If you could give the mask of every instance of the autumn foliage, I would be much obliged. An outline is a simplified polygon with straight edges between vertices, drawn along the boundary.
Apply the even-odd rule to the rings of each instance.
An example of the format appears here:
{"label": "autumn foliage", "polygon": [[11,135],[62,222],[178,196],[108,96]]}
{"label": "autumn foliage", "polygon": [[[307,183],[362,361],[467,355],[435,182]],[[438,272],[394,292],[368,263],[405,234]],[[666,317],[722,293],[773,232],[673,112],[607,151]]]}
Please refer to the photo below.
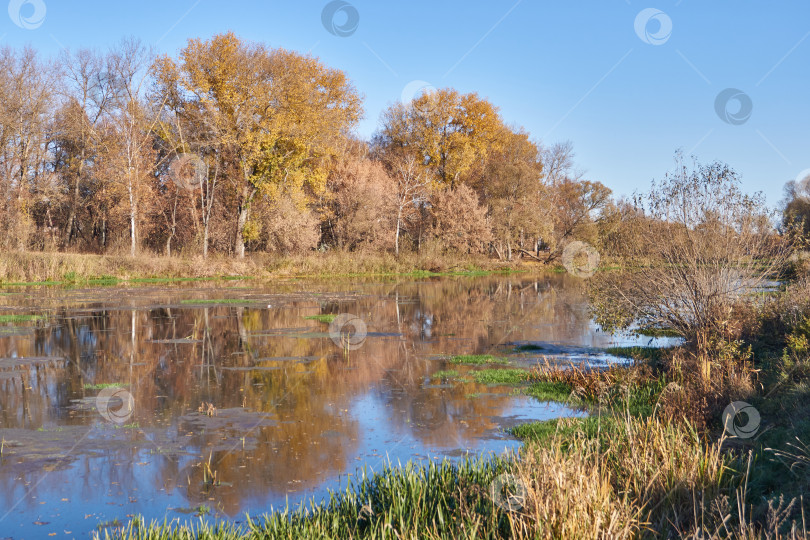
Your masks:
{"label": "autumn foliage", "polygon": [[126,40],[104,52],[81,49],[47,60],[31,49],[0,49],[0,229],[0,248],[6,251],[58,251],[129,255],[152,254],[207,256],[211,252],[240,257],[251,251],[293,256],[332,250],[389,253],[425,251],[509,259],[555,260],[566,243],[576,238],[599,244],[603,237],[599,226],[613,207],[608,188],[597,182],[587,181],[575,172],[570,144],[543,147],[521,128],[505,124],[496,106],[482,96],[447,88],[423,93],[409,103],[395,103],[382,113],[378,129],[370,141],[359,140],[353,130],[363,115],[362,97],[345,73],[304,54],[246,41],[228,32],[208,39],[193,39],[175,56],[155,56],[135,40]]}

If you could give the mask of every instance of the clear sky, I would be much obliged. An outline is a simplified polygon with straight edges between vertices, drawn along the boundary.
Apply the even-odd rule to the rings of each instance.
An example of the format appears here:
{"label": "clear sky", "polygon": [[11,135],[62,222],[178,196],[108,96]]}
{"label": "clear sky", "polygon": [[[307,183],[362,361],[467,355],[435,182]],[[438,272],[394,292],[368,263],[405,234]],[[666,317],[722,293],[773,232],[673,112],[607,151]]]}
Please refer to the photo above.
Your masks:
{"label": "clear sky", "polygon": [[315,55],[327,64],[345,71],[365,97],[366,116],[357,131],[366,138],[374,132],[382,109],[426,84],[477,92],[497,105],[507,123],[525,126],[543,145],[571,139],[586,179],[602,181],[620,195],[644,189],[671,169],[676,148],[695,155],[702,161],[722,160],[740,172],[747,191],[764,191],[772,205],[782,197],[782,185],[810,167],[810,2],[804,1],[615,0],[567,1],[513,0],[481,2],[448,0],[411,1],[351,0],[336,4],[324,1],[182,0],[119,2],[92,0],[11,0],[8,17],[0,18],[0,44],[16,46],[30,44],[47,55],[56,55],[61,48],[106,47],[126,36],[136,36],[159,52],[174,54],[192,37],[207,37],[230,30],[244,38]]}

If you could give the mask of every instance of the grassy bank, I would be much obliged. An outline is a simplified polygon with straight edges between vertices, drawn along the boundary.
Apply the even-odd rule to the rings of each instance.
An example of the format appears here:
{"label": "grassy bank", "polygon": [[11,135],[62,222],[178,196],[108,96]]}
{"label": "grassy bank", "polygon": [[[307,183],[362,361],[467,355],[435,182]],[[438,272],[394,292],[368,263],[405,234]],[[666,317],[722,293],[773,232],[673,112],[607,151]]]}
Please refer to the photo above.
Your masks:
{"label": "grassy bank", "polygon": [[520,426],[513,431],[527,443],[518,455],[493,461],[471,460],[455,466],[448,463],[388,469],[334,494],[324,503],[253,518],[239,530],[228,525],[146,523],[137,519],[121,529],[103,531],[101,538],[141,539],[148,538],[425,538],[439,539],[474,538],[651,538],[663,537],[720,538],[788,538],[793,530],[804,537],[800,502],[779,498],[794,493],[764,492],[759,484],[766,478],[782,484],[791,476],[787,466],[778,471],[760,454],[766,450],[758,442],[743,452],[724,437],[715,438],[694,428],[690,423],[663,418],[658,407],[667,386],[639,382],[635,387],[612,388],[616,399],[602,400],[590,418],[557,420]]}
{"label": "grassy bank", "polygon": [[[518,455],[494,460],[469,460],[454,466],[448,463],[388,469],[334,494],[324,503],[253,518],[239,530],[226,525],[146,523],[137,519],[123,529],[103,531],[102,538],[130,539],[153,538],[381,538],[482,539],[509,538],[626,538],[656,536],[659,531],[695,531],[696,519],[709,519],[714,527],[731,526],[732,516],[710,510],[695,516],[695,501],[714,501],[723,496],[734,494],[745,478],[745,461],[724,451],[718,443],[706,442],[686,424],[662,421],[652,413],[650,405],[654,396],[640,384],[632,393],[603,403],[590,418],[558,420],[521,426],[514,432],[528,442]],[[736,532],[749,525],[735,524]]]}
{"label": "grassy bank", "polygon": [[396,257],[390,254],[364,254],[337,252],[312,254],[298,257],[278,257],[265,254],[252,254],[242,260],[221,256],[183,258],[146,255],[138,257],[64,253],[8,252],[0,254],[0,286],[17,285],[68,285],[72,284],[111,285],[123,281],[149,281],[207,279],[244,276],[265,279],[277,277],[311,277],[405,275],[424,277],[435,275],[484,275],[489,273],[534,270],[543,270],[541,265],[516,262],[508,263],[482,258],[469,258],[453,256],[439,257],[421,257],[415,253]]}
{"label": "grassy bank", "polygon": [[[454,465],[448,463],[388,469],[333,494],[326,502],[252,518],[238,530],[228,525],[146,523],[136,519],[123,528],[101,531],[102,538],[448,538],[806,538],[807,493],[810,488],[810,285],[807,281],[791,286],[773,302],[763,304],[746,320],[734,321],[742,338],[714,343],[711,355],[704,358],[685,346],[643,355],[631,348],[623,352],[636,358],[632,365],[592,371],[544,364],[530,371],[486,369],[478,371],[484,379],[518,386],[541,400],[563,400],[589,410],[589,416],[523,424],[511,432],[526,442],[518,454],[493,460],[474,459]],[[737,400],[750,404],[759,418],[754,430],[740,433],[735,426],[748,423],[751,413],[724,424],[724,409]],[[496,357],[458,356],[454,364],[482,367],[497,361]],[[439,378],[458,377],[456,371],[445,371]]]}

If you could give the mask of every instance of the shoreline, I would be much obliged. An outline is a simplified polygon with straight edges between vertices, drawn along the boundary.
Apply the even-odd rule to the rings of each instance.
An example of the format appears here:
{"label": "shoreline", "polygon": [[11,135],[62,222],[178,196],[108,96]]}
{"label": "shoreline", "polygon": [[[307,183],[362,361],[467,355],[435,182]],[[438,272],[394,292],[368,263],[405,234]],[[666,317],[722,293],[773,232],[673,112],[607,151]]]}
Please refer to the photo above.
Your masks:
{"label": "shoreline", "polygon": [[277,257],[264,254],[251,255],[242,260],[223,256],[199,257],[150,256],[137,257],[54,252],[0,252],[0,288],[27,286],[59,286],[88,285],[107,286],[129,283],[181,282],[215,280],[265,280],[285,278],[314,278],[410,277],[469,276],[502,275],[516,273],[539,274],[555,271],[554,267],[535,262],[515,261],[502,261],[481,257],[423,257],[413,254],[397,257],[386,254],[363,254],[339,252],[292,257]]}

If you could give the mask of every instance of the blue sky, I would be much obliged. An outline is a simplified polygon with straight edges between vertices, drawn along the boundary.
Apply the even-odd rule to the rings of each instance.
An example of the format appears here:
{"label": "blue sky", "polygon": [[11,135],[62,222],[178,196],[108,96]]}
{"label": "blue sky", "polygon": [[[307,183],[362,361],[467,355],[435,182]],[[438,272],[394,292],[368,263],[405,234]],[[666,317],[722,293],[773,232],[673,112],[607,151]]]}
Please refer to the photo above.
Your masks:
{"label": "blue sky", "polygon": [[[331,19],[338,30],[349,25],[345,38],[328,32],[321,19],[327,1],[171,0],[128,3],[71,0],[11,0],[8,17],[0,17],[0,43],[15,46],[30,44],[48,55],[57,55],[60,48],[107,47],[125,36],[136,36],[159,51],[174,54],[192,37],[207,37],[230,29],[243,38],[312,54],[327,64],[345,71],[365,97],[366,117],[357,130],[366,138],[375,130],[381,110],[421,83],[479,93],[498,106],[506,122],[526,127],[542,144],[571,140],[586,178],[603,182],[620,195],[647,189],[652,178],[661,178],[672,166],[675,149],[695,154],[701,161],[725,160],[741,174],[747,191],[764,191],[772,205],[782,197],[782,185],[810,167],[810,1],[762,1],[635,0],[563,1],[515,0],[480,2],[445,0],[396,2],[352,0]],[[723,106],[716,107],[717,96],[729,87],[740,91]]]}

